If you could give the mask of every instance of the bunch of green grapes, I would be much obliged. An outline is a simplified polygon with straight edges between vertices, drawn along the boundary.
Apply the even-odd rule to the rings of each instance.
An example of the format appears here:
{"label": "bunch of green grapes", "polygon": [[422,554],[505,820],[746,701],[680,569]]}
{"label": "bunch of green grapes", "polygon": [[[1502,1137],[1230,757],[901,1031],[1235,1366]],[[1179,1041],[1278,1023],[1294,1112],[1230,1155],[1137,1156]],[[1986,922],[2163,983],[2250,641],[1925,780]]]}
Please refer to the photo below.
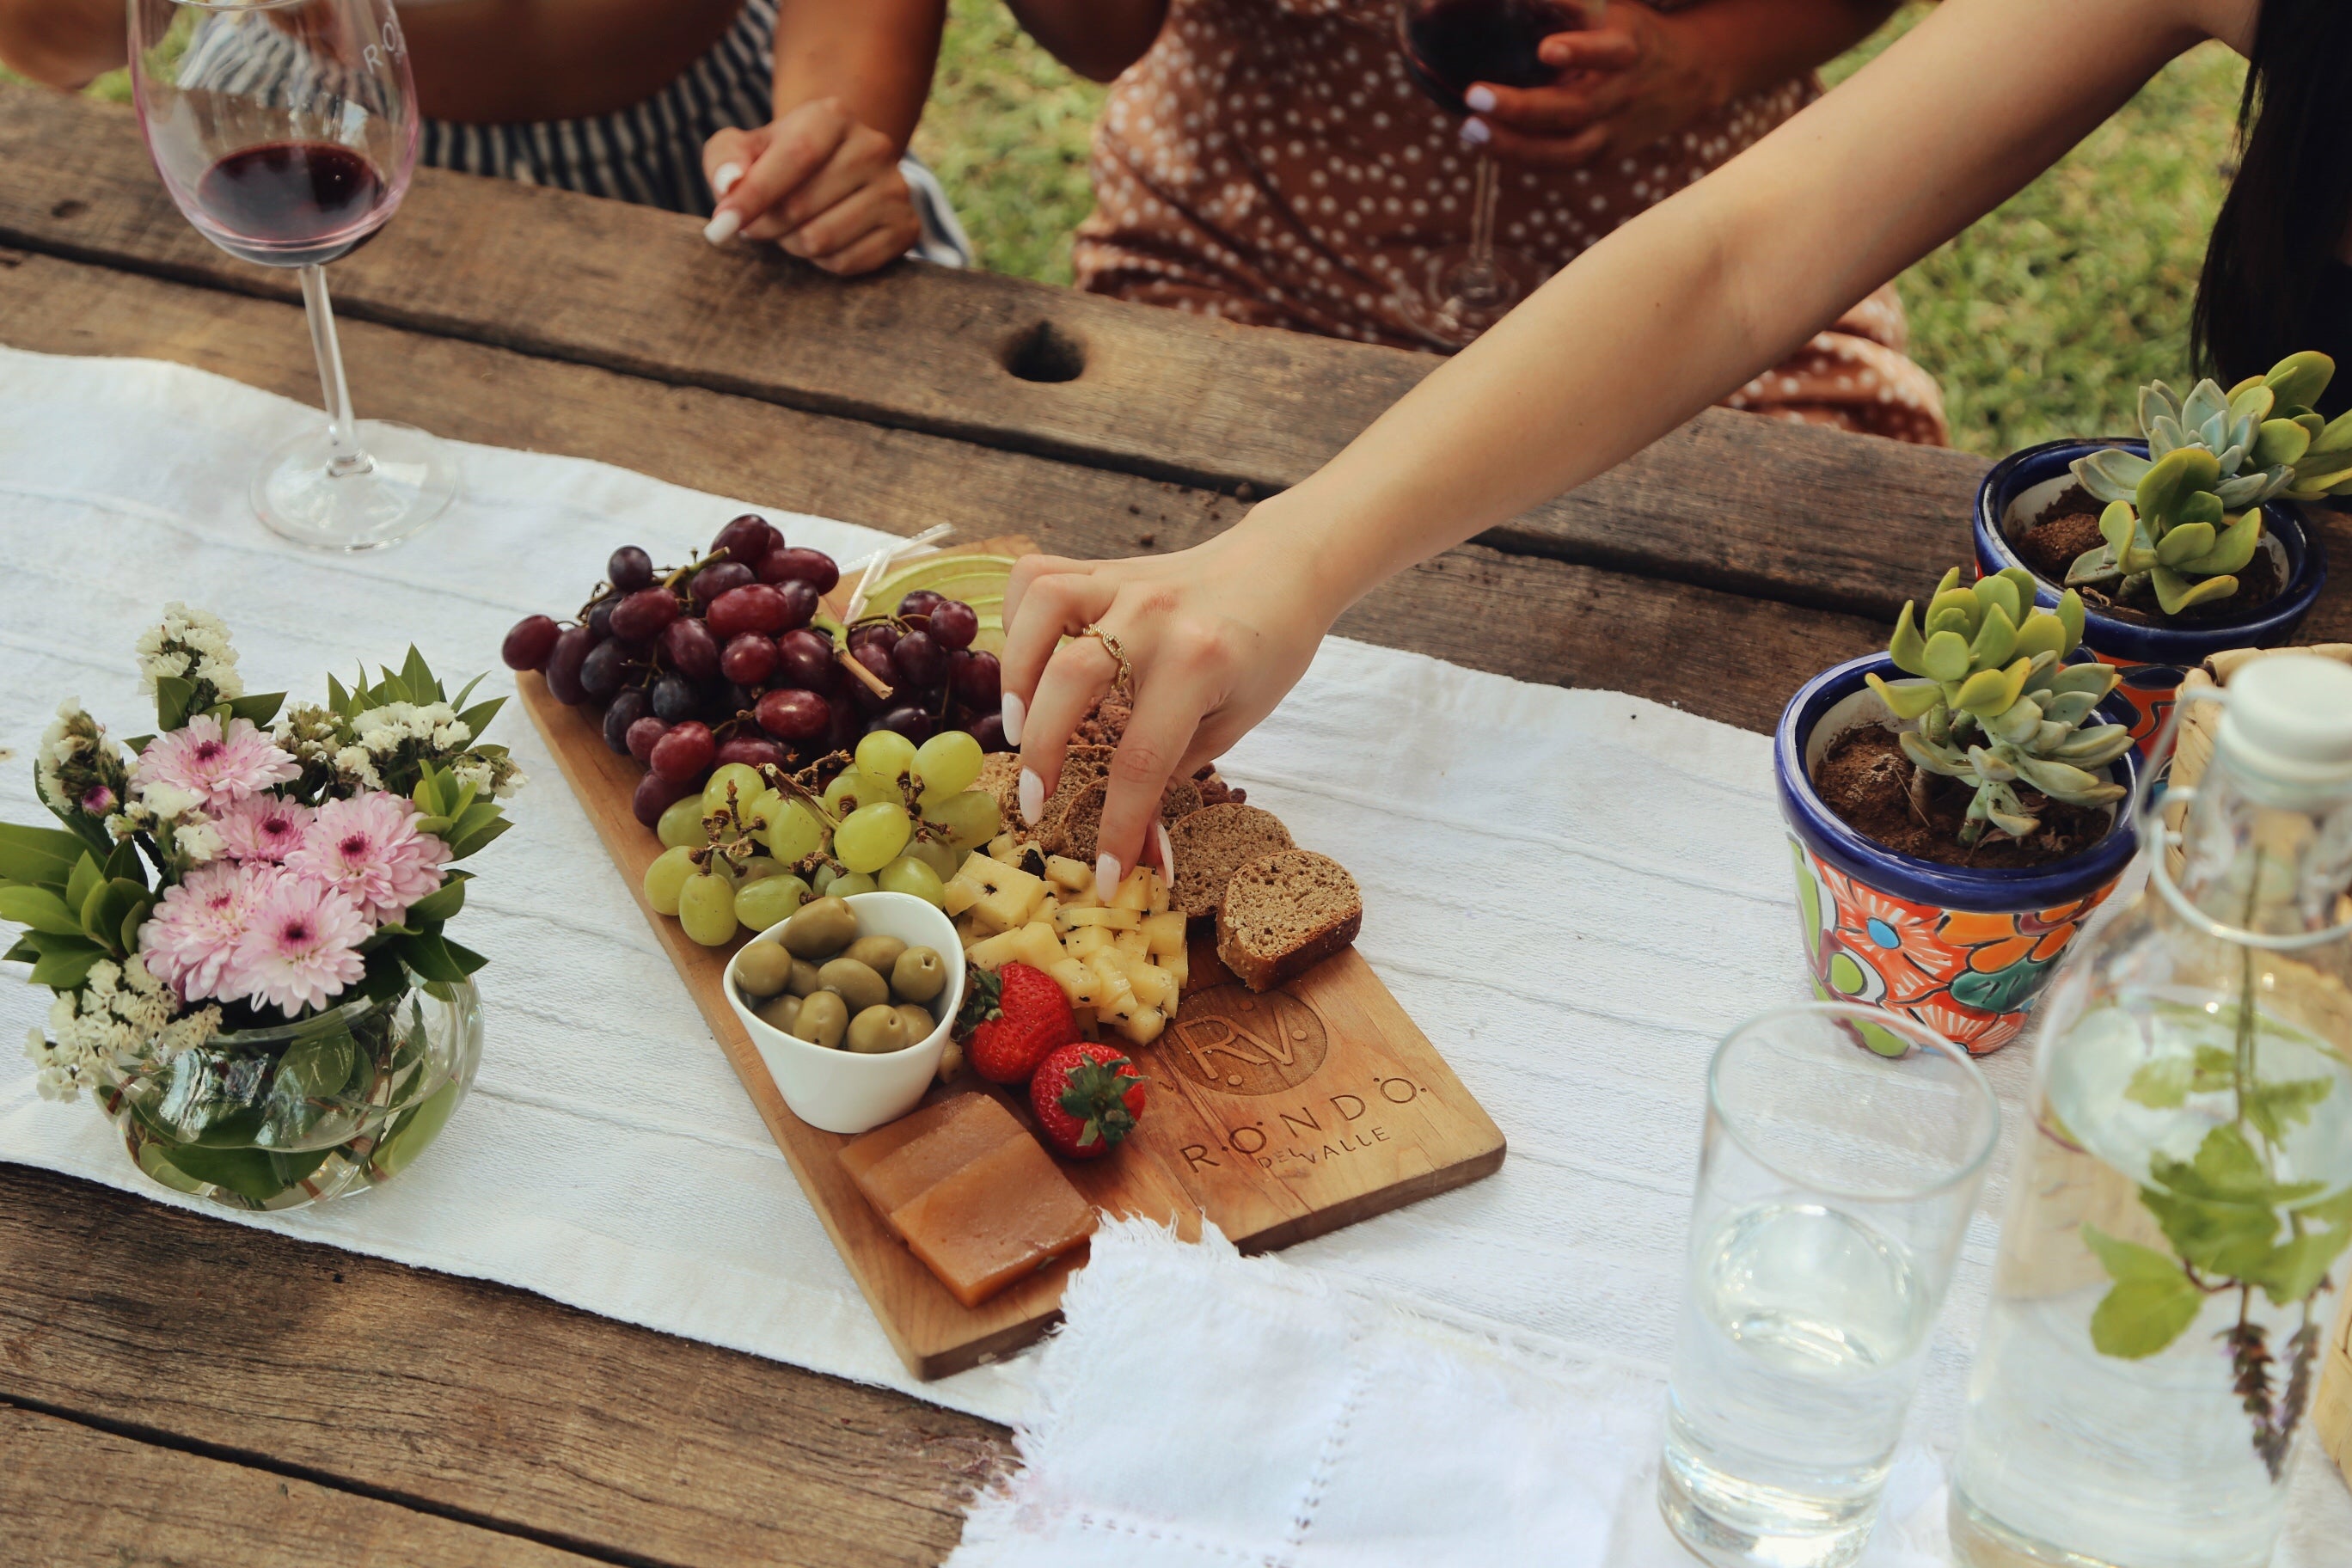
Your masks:
{"label": "bunch of green grapes", "polygon": [[779,771],[730,763],[715,770],[701,794],[676,802],[657,821],[656,835],[667,847],[647,868],[642,886],[656,912],[677,917],[689,939],[707,946],[724,946],[743,927],[761,931],[789,918],[807,899],[881,890],[903,892],[942,905],[945,884],[969,854],[995,836],[1001,825],[994,797],[971,788],[983,763],[980,743],[964,731],[944,731],[919,747],[893,731],[878,731],[861,741],[853,760],[819,795]]}

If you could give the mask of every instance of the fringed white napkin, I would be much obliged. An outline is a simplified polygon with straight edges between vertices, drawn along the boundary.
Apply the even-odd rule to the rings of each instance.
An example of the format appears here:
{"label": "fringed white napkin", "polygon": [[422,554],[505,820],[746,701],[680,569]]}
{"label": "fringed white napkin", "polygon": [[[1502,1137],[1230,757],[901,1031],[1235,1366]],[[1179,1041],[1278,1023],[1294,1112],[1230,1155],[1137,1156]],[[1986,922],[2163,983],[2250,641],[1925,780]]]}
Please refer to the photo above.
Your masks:
{"label": "fringed white napkin", "polygon": [[[1144,1223],[1107,1226],[1066,1298],[1067,1323],[1026,1369],[1031,1404],[1016,1432],[1024,1468],[974,1504],[950,1568],[1198,1568],[1204,1563],[1488,1568],[1518,1562],[1557,1568],[1661,1568],[1691,1561],[1663,1526],[1653,1500],[1664,1389],[1654,1369],[1575,1355],[1522,1334],[1434,1315],[1274,1258],[1244,1258],[1213,1229],[1195,1247]],[[1914,1450],[1900,1461],[1864,1568],[1938,1568],[1945,1563],[1943,1485],[1934,1460]]]}

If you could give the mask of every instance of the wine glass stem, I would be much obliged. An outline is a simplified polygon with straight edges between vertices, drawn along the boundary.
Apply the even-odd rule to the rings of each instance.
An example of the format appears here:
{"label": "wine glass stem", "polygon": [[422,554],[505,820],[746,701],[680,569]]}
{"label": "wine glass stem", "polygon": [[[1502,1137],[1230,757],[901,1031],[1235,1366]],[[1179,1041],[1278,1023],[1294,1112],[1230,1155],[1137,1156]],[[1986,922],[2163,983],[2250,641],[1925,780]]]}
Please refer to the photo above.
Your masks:
{"label": "wine glass stem", "polygon": [[321,381],[324,401],[330,422],[330,440],[334,453],[328,468],[330,477],[338,479],[366,471],[373,465],[357,437],[339,343],[322,268],[313,263],[299,268],[308,320]]}
{"label": "wine glass stem", "polygon": [[1469,257],[1464,269],[1467,279],[1478,285],[1491,284],[1495,275],[1494,250],[1494,230],[1498,194],[1497,168],[1493,155],[1481,153],[1476,161],[1474,202],[1474,219]]}

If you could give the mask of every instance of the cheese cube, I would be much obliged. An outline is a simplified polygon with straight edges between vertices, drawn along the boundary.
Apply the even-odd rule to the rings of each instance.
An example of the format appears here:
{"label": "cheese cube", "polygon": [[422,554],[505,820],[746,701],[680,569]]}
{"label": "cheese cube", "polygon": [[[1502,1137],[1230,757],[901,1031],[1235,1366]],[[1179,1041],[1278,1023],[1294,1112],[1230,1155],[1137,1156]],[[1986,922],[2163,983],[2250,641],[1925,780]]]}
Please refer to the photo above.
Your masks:
{"label": "cheese cube", "polygon": [[1091,1005],[1097,994],[1098,984],[1091,970],[1080,961],[1065,957],[1046,969],[1046,973],[1054,978],[1074,1007]]}
{"label": "cheese cube", "polygon": [[1114,947],[1119,952],[1139,960],[1148,958],[1148,948],[1144,933],[1139,930],[1117,931],[1112,939]]}
{"label": "cheese cube", "polygon": [[[1158,956],[1157,961],[1159,966],[1172,977],[1180,996],[1184,986],[1189,981],[1189,949],[1179,948],[1175,952]],[[1172,1016],[1177,1010],[1175,1004],[1171,1003],[1165,1009]]]}
{"label": "cheese cube", "polygon": [[1126,970],[1132,989],[1139,1001],[1151,1007],[1166,1011],[1174,1010],[1180,990],[1174,978],[1165,969],[1145,963],[1130,963]]}
{"label": "cheese cube", "polygon": [[1186,920],[1181,912],[1169,911],[1151,914],[1143,919],[1140,927],[1146,937],[1147,951],[1155,956],[1184,951],[1186,944]]}
{"label": "cheese cube", "polygon": [[1112,908],[1062,908],[1055,921],[1057,928],[1066,931],[1087,927],[1099,927],[1120,931],[1137,930],[1143,917],[1130,910]]}
{"label": "cheese cube", "polygon": [[1064,950],[1068,956],[1087,961],[1097,953],[1113,951],[1113,931],[1104,927],[1085,927],[1071,931],[1064,940]]}
{"label": "cheese cube", "polygon": [[1140,1046],[1152,1044],[1165,1029],[1166,1015],[1157,1007],[1146,1005],[1139,1007],[1121,1021],[1118,1026],[1120,1034],[1131,1043]]}
{"label": "cheese cube", "polygon": [[969,958],[985,968],[1000,968],[1007,962],[1021,962],[1047,972],[1065,956],[1050,927],[1041,922],[1032,922],[989,938],[968,951]]}
{"label": "cheese cube", "polygon": [[1150,868],[1139,865],[1128,874],[1117,889],[1110,904],[1116,909],[1147,912],[1151,909],[1152,894],[1151,886],[1158,879]]}
{"label": "cheese cube", "polygon": [[1077,859],[1058,856],[1050,856],[1045,859],[1047,878],[1059,888],[1073,893],[1090,890],[1094,880],[1093,868]]}
{"label": "cheese cube", "polygon": [[1097,1011],[1108,1016],[1123,1016],[1137,1005],[1132,989],[1114,953],[1100,952],[1087,961],[1106,990],[1106,998],[1097,1004]]}
{"label": "cheese cube", "polygon": [[1046,884],[1024,869],[976,855],[966,861],[946,886],[943,906],[951,916],[977,908],[1001,931],[1009,931],[1028,921],[1046,894]]}

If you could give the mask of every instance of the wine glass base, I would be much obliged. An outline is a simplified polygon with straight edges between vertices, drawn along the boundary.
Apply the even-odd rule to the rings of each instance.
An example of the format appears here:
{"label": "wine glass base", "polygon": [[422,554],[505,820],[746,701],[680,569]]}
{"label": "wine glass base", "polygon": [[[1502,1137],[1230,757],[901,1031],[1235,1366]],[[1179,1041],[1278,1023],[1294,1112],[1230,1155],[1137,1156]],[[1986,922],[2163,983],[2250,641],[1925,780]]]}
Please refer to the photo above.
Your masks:
{"label": "wine glass base", "polygon": [[307,547],[346,552],[366,551],[393,544],[418,531],[446,510],[457,493],[458,476],[455,456],[446,444],[413,426],[390,421],[362,420],[356,424],[358,441],[369,457],[365,467],[338,476],[331,471],[336,455],[328,428],[320,426],[273,448],[254,476],[249,496],[260,521],[280,536]]}
{"label": "wine glass base", "polygon": [[1419,296],[1407,290],[1397,297],[1400,312],[1412,328],[1438,346],[1463,348],[1494,325],[1550,276],[1551,269],[1521,251],[1494,249],[1483,268],[1474,262],[1469,246],[1454,244],[1433,250],[1421,262],[1424,289]]}

